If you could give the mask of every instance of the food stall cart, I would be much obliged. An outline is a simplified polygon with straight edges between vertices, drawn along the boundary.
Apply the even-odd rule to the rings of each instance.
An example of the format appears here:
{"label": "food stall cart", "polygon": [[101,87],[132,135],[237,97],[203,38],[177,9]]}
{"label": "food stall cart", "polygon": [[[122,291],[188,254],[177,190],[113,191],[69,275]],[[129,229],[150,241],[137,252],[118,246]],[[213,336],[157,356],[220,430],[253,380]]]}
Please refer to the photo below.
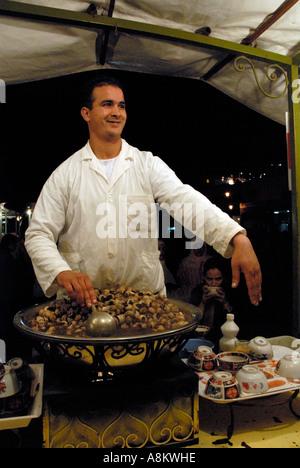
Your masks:
{"label": "food stall cart", "polygon": [[[299,317],[300,301],[298,292],[300,288],[299,209],[299,172],[298,163],[300,147],[299,128],[299,69],[298,32],[299,0],[255,2],[229,2],[224,12],[220,1],[187,5],[173,0],[162,3],[155,2],[155,8],[145,2],[140,6],[133,7],[129,4],[112,0],[104,6],[86,2],[84,6],[75,0],[64,9],[61,2],[50,7],[38,0],[33,3],[1,0],[0,11],[3,39],[1,43],[1,79],[6,85],[60,76],[82,71],[111,68],[203,80],[244,104],[287,127],[288,155],[288,167],[292,197],[293,253],[293,329],[296,336],[300,333]],[[23,41],[13,42],[13,37],[22,37]],[[49,36],[58,38],[54,42],[49,40]],[[17,56],[22,57],[21,66]],[[202,25],[207,20],[211,25]],[[43,26],[36,29],[36,23]],[[69,36],[76,38],[70,42]]]}
{"label": "food stall cart", "polygon": [[[121,447],[130,449],[135,453],[135,449],[148,449],[148,454],[153,450],[167,449],[169,453],[183,453],[183,449],[195,454],[198,448],[299,448],[300,444],[300,380],[288,381],[277,374],[275,364],[280,357],[299,346],[299,341],[288,335],[269,339],[274,351],[273,359],[259,364],[268,377],[269,390],[260,394],[244,394],[231,400],[214,400],[205,394],[205,379],[214,372],[198,372],[188,366],[186,357],[190,354],[190,341],[195,342],[195,338],[185,343],[182,350],[166,361],[153,360],[140,368],[131,368],[116,379],[112,377],[91,382],[81,366],[68,367],[56,360],[46,360],[45,373],[43,364],[31,364],[36,376],[34,387],[36,391],[34,402],[27,415],[0,419],[0,447],[57,448],[69,447],[80,448],[102,448],[112,452]],[[196,338],[199,342],[208,340]]]}
{"label": "food stall cart", "polygon": [[[84,11],[80,2],[72,1],[73,10],[45,6],[45,2],[37,1],[33,3],[0,0],[0,13],[4,34],[1,76],[6,84],[58,76],[62,69],[64,74],[101,68],[119,67],[123,69],[143,71],[151,70],[157,73],[203,79],[244,103],[283,123],[287,121],[289,158],[293,204],[294,297],[293,301],[294,335],[299,336],[300,285],[299,212],[299,170],[298,163],[300,150],[299,81],[299,52],[297,48],[298,39],[296,34],[299,9],[298,1],[276,2],[276,8],[274,12],[274,2],[255,2],[258,16],[251,16],[252,2],[248,5],[244,2],[238,7],[234,1],[227,8],[233,15],[226,17],[225,26],[230,32],[226,35],[215,18],[225,15],[219,1],[211,2],[205,15],[205,6],[200,3],[198,11],[194,4],[192,9],[184,3],[178,11],[178,2],[156,2],[153,15],[151,2],[143,2],[143,6],[134,8],[129,3],[124,10],[123,2],[109,2],[108,8],[93,4],[87,5]],[[77,39],[65,44],[66,55],[62,53],[62,64],[58,61],[56,52],[52,53],[53,63],[41,60],[44,53],[43,44],[51,45],[47,34],[57,34],[58,42],[62,31]],[[12,53],[23,57],[22,45],[27,48],[28,61],[24,60],[24,69],[12,67],[9,43],[14,47]],[[229,25],[235,15],[241,19],[243,11],[248,28],[243,22],[242,27],[230,30]],[[212,27],[195,27],[194,16],[198,22],[210,18]],[[18,43],[11,41],[20,27],[24,40]],[[255,34],[241,36],[245,29],[255,29]],[[275,25],[280,44],[275,42],[272,28]],[[295,39],[285,38],[287,23],[289,32]],[[262,81],[265,77],[269,80],[266,92]],[[176,16],[183,19],[183,26],[179,21],[176,28]],[[199,402],[206,406],[208,413],[210,402]],[[30,50],[38,41],[38,49]],[[96,61],[94,54],[95,43],[97,52]],[[211,64],[217,63],[216,67],[211,68]],[[249,101],[249,96],[255,97]]]}
{"label": "food stall cart", "polygon": [[[117,297],[118,307],[115,317],[117,329],[112,333],[92,336],[86,326],[91,312],[82,308],[82,332],[67,334],[71,323],[78,323],[78,306],[75,313],[76,321],[71,318],[74,308],[71,301],[54,301],[45,307],[40,305],[23,310],[16,315],[15,324],[19,331],[33,339],[36,348],[45,361],[44,395],[46,406],[44,423],[46,445],[50,447],[79,446],[108,448],[121,447],[141,448],[150,445],[181,444],[196,440],[198,433],[198,380],[194,373],[176,357],[195,329],[202,316],[197,307],[179,301],[166,299],[160,296],[135,291],[127,287],[125,296],[118,292],[126,288],[121,287],[108,289],[107,300],[103,302],[104,293],[101,304],[112,303],[112,297]],[[149,299],[152,310],[155,300],[159,314],[148,313],[152,317],[159,315],[157,323],[150,326],[149,320],[145,320],[144,310]],[[53,319],[40,326],[43,311],[53,313]],[[62,322],[66,312],[70,321]],[[171,323],[168,328],[166,321],[170,314]],[[120,307],[120,296],[123,302]]]}

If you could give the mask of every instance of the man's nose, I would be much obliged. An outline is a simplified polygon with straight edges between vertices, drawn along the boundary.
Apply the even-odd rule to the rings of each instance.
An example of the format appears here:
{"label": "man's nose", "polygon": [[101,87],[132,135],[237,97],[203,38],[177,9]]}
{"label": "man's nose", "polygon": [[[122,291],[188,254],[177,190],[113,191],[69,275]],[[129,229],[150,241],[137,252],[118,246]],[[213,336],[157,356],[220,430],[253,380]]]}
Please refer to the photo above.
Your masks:
{"label": "man's nose", "polygon": [[121,115],[121,110],[119,106],[117,105],[116,105],[112,107],[111,111],[112,115],[116,115],[119,116]]}

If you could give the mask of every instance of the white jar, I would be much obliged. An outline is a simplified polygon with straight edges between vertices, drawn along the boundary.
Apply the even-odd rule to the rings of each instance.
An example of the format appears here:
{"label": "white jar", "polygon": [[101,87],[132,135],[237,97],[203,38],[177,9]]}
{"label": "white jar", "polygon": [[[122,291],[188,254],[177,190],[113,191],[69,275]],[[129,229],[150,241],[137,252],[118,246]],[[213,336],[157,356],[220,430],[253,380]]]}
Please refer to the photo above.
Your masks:
{"label": "white jar", "polygon": [[223,335],[219,342],[219,347],[220,351],[235,351],[235,344],[237,339],[236,337],[239,331],[239,327],[237,325],[234,321],[234,314],[227,314],[226,318],[227,318],[226,322],[221,326],[221,330]]}

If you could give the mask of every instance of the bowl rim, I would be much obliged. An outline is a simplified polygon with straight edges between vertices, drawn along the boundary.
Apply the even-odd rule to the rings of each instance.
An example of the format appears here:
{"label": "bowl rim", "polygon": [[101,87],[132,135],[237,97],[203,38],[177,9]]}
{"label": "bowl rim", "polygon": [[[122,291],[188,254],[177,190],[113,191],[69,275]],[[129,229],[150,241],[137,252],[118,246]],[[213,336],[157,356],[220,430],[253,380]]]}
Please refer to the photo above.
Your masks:
{"label": "bowl rim", "polygon": [[[54,300],[45,302],[41,304],[36,304],[33,306],[27,307],[15,314],[13,321],[13,325],[22,333],[36,340],[44,342],[48,342],[67,343],[75,345],[95,345],[100,344],[114,346],[130,343],[137,342],[154,341],[160,339],[167,339],[179,335],[187,334],[195,329],[202,318],[202,314],[199,308],[191,304],[179,300],[168,298],[168,300],[190,315],[191,319],[189,323],[181,327],[164,331],[151,333],[122,336],[93,337],[91,336],[78,337],[65,335],[51,334],[41,331],[32,329],[26,322],[25,318],[29,319],[41,309],[54,303],[60,302],[60,300]],[[61,300],[62,304],[65,300]]]}
{"label": "bowl rim", "polygon": [[218,369],[213,372],[208,381],[213,387],[214,383],[214,379],[221,383],[216,385],[219,386],[221,385],[223,387],[225,386],[224,381],[225,383],[230,381],[230,385],[238,383],[236,377],[230,372],[231,371]]}
{"label": "bowl rim", "polygon": [[288,361],[290,362],[299,364],[300,362],[300,356],[298,352],[297,356],[296,356],[292,354],[288,354],[284,356],[278,361],[277,365],[279,365],[283,362],[281,361]]}
{"label": "bowl rim", "polygon": [[[238,370],[236,374],[236,378],[240,378],[241,377],[246,380],[249,379],[249,381],[253,382],[254,381],[267,380],[266,376],[262,370],[258,368],[258,366],[250,364],[246,364]],[[247,371],[252,371],[253,369],[253,372],[249,372]]]}
{"label": "bowl rim", "polygon": [[[262,350],[268,349],[272,349],[272,345],[268,340],[268,339],[262,336],[256,336],[250,340],[250,347],[257,348],[261,351]],[[255,352],[255,349],[254,350]]]}
{"label": "bowl rim", "polygon": [[[247,361],[249,360],[249,356],[245,353],[240,352],[236,351],[229,351],[225,352],[222,352],[216,355],[218,360],[222,360],[222,357],[225,356],[237,356],[244,357],[245,359],[245,361]],[[241,362],[239,361],[225,361],[228,362]]]}
{"label": "bowl rim", "polygon": [[[204,358],[216,358],[216,355],[212,348],[208,347],[210,346],[202,345],[200,345],[196,347],[192,353],[195,357],[199,357],[201,360],[202,356]],[[199,355],[196,354],[199,353]]]}

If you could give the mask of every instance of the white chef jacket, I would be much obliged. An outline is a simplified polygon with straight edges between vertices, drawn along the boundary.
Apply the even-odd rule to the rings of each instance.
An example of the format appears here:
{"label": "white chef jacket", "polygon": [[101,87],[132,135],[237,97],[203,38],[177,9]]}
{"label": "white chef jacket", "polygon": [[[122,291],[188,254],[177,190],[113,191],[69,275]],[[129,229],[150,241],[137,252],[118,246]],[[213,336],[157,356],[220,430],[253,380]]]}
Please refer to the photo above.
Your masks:
{"label": "white chef jacket", "polygon": [[164,274],[160,263],[157,239],[157,225],[156,204],[165,203],[164,207],[179,207],[179,211],[170,213],[175,217],[184,213],[184,223],[193,232],[225,257],[231,257],[232,249],[228,242],[239,232],[244,232],[240,225],[214,205],[204,196],[188,185],[182,183],[172,170],[159,158],[148,152],[141,151],[122,140],[122,149],[116,160],[110,179],[106,178],[105,172],[91,149],[89,142],[81,149],[62,163],[51,175],[45,184],[38,199],[28,228],[26,232],[25,244],[32,261],[37,279],[46,296],[50,297],[57,292],[56,277],[61,271],[71,270],[88,274],[95,288],[102,288],[113,283],[124,284],[143,290],[165,293]]}

